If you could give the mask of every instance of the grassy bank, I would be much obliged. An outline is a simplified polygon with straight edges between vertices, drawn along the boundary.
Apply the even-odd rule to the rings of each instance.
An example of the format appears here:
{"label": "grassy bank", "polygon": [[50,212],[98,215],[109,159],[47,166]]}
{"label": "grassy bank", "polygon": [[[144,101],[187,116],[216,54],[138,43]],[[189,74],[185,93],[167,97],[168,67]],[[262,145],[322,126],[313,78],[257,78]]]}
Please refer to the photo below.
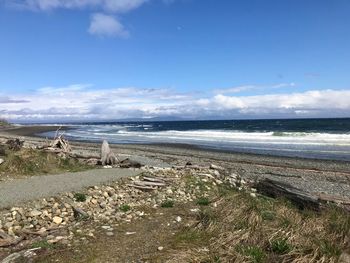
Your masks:
{"label": "grassy bank", "polygon": [[320,213],[309,211],[300,211],[286,200],[276,200],[261,196],[257,197],[230,189],[230,190],[220,187],[215,205],[203,207],[196,217],[196,222],[191,226],[185,228],[176,234],[174,245],[176,252],[170,262],[297,262],[337,262],[340,255],[344,252],[350,253],[350,217],[348,213],[336,207],[331,207]]}
{"label": "grassy bank", "polygon": [[88,169],[88,166],[81,163],[77,160],[72,158],[62,158],[53,153],[49,153],[37,150],[23,148],[19,151],[13,151],[8,149],[3,145],[0,150],[0,158],[4,158],[4,163],[0,165],[0,178],[4,179],[3,177],[5,176],[13,178],[17,177],[59,173],[68,171],[71,172],[82,171]]}

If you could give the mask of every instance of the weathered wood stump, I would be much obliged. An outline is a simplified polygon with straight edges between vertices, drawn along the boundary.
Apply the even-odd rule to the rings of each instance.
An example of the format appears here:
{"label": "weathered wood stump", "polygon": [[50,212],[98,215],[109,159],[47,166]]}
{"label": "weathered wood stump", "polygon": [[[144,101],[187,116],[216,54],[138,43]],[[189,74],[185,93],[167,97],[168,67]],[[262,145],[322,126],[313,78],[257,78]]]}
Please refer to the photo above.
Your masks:
{"label": "weathered wood stump", "polygon": [[115,154],[112,151],[109,146],[108,142],[105,139],[102,144],[101,151],[101,163],[103,166],[108,165],[114,165],[119,161]]}

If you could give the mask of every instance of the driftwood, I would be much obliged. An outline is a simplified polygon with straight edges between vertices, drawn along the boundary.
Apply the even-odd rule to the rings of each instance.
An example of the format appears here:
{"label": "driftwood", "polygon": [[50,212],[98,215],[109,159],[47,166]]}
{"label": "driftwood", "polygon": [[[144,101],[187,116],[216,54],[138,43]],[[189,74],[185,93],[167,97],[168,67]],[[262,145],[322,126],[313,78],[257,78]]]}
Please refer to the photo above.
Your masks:
{"label": "driftwood", "polygon": [[269,179],[265,179],[257,183],[256,187],[258,192],[264,195],[269,196],[275,198],[281,197],[285,198],[289,200],[296,205],[301,209],[311,209],[316,211],[320,210],[320,205],[318,197],[315,196],[309,193],[304,192],[286,183],[276,181]]}
{"label": "driftwood", "polygon": [[135,180],[134,185],[141,186],[164,186],[167,185],[163,182],[157,182],[141,181],[136,181]]}
{"label": "driftwood", "polygon": [[143,180],[146,181],[152,182],[165,183],[165,180],[164,180],[160,178],[145,176],[143,176]]}
{"label": "driftwood", "polygon": [[349,198],[345,198],[337,196],[328,195],[328,194],[319,193],[315,195],[317,195],[319,200],[325,202],[331,202],[343,205],[350,205],[350,200]]}
{"label": "driftwood", "polygon": [[72,206],[74,214],[74,217],[80,219],[84,219],[89,217],[89,215],[81,209],[76,207]]}
{"label": "driftwood", "polygon": [[146,176],[141,177],[142,181],[135,181],[131,184],[128,184],[129,187],[134,187],[134,188],[146,191],[156,190],[159,187],[163,187],[167,185],[167,182],[161,178]]}
{"label": "driftwood", "polygon": [[13,237],[5,239],[0,239],[0,247],[7,247],[11,246],[16,245],[23,240],[23,237],[15,238],[11,238]]}
{"label": "driftwood", "polygon": [[125,159],[119,163],[119,166],[122,168],[141,168],[142,164],[136,161],[132,160],[131,161],[128,157],[127,159]]}
{"label": "driftwood", "polygon": [[146,191],[150,191],[158,189],[156,187],[146,186],[141,186],[133,184],[128,184],[127,186],[135,188],[141,190]]}
{"label": "driftwood", "polygon": [[114,165],[119,161],[115,154],[112,151],[109,146],[108,142],[105,140],[104,140],[101,147],[101,163],[103,166],[108,165]]}
{"label": "driftwood", "polygon": [[0,238],[3,239],[8,239],[12,237],[6,233],[2,230],[0,230]]}

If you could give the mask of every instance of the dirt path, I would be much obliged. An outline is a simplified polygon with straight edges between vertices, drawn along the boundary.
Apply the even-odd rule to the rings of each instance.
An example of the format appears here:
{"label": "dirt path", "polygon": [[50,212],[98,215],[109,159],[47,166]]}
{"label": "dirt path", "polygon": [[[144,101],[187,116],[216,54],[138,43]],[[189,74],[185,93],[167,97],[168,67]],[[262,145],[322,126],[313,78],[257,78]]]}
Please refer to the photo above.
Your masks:
{"label": "dirt path", "polygon": [[57,194],[72,191],[77,191],[85,187],[98,185],[124,177],[135,176],[140,173],[140,170],[119,169],[95,169],[82,172],[60,174],[56,175],[36,176],[28,178],[9,181],[0,183],[0,209],[12,206],[24,202],[57,195]]}

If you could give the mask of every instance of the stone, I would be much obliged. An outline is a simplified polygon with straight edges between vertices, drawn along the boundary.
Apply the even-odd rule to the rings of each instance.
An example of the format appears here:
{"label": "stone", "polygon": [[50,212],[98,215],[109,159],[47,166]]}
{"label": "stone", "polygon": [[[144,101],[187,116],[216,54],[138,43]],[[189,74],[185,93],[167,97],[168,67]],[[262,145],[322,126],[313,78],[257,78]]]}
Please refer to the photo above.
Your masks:
{"label": "stone", "polygon": [[112,232],[106,232],[106,235],[109,236],[114,236],[114,233]]}
{"label": "stone", "polygon": [[4,163],[4,159],[1,159],[0,157],[0,165]]}
{"label": "stone", "polygon": [[338,262],[341,263],[350,263],[350,255],[348,253],[344,252],[340,255],[339,260]]}
{"label": "stone", "polygon": [[250,196],[254,198],[256,197],[256,194],[254,193],[250,193]]}
{"label": "stone", "polygon": [[161,246],[160,246],[156,249],[158,249],[158,251],[161,251],[165,248]]}
{"label": "stone", "polygon": [[56,216],[54,217],[53,218],[53,222],[58,225],[62,223],[63,219],[60,217]]}
{"label": "stone", "polygon": [[43,213],[42,212],[36,209],[35,209],[31,211],[30,211],[28,215],[31,217],[34,217],[39,216]]}
{"label": "stone", "polygon": [[177,221],[178,223],[182,221],[182,218],[179,216],[178,215],[175,219],[176,223]]}

